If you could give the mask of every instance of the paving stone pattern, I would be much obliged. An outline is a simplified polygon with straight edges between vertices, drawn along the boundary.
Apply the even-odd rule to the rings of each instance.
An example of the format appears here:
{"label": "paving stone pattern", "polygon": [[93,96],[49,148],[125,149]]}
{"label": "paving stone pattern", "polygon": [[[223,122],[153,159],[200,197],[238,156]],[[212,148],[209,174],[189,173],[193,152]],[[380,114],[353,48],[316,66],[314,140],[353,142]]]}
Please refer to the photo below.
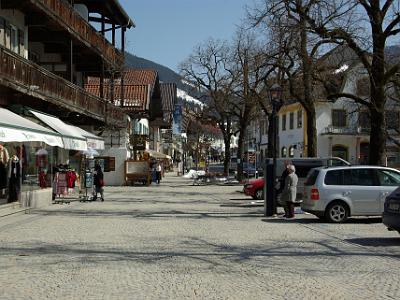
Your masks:
{"label": "paving stone pattern", "polygon": [[310,215],[298,214],[295,220],[262,217],[263,208],[245,204],[251,201],[240,193],[241,186],[192,186],[191,182],[169,174],[160,184],[147,187],[106,187],[106,202],[79,203],[75,202],[70,205],[56,205],[24,215],[0,218],[0,299],[400,299],[400,235],[388,231],[378,218],[356,218],[345,224],[327,224]]}

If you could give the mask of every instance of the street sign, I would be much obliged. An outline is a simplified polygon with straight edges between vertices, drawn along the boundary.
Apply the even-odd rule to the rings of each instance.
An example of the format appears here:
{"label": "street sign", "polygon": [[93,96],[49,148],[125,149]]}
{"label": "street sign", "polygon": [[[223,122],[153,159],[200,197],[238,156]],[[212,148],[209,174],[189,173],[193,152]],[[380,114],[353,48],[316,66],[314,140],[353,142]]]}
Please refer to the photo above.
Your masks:
{"label": "street sign", "polygon": [[132,146],[132,150],[145,150],[146,148],[146,142],[148,138],[148,136],[147,135],[133,134],[131,135],[130,136],[130,143]]}

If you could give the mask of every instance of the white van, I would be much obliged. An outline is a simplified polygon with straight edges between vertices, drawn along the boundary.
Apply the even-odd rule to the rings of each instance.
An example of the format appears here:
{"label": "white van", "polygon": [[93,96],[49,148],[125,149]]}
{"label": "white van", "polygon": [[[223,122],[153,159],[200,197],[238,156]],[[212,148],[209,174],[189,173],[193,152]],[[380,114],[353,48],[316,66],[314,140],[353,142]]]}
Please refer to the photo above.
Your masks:
{"label": "white van", "polygon": [[384,204],[386,196],[395,190],[400,184],[400,173],[397,169],[375,166],[349,166],[346,167],[317,168],[311,171],[304,183],[303,200],[300,207],[305,211],[311,213],[322,219],[337,223],[343,222],[350,216],[381,216],[384,209]]}

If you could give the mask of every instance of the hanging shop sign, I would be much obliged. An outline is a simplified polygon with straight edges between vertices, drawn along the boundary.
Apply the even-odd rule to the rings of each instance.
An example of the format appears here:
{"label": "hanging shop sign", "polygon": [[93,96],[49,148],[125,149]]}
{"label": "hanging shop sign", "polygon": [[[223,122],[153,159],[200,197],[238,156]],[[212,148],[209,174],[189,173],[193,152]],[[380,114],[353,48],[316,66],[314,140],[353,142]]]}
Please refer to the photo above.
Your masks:
{"label": "hanging shop sign", "polygon": [[130,135],[130,144],[132,145],[132,149],[135,150],[145,150],[146,148],[146,144],[148,137],[147,135],[133,134],[134,135]]}

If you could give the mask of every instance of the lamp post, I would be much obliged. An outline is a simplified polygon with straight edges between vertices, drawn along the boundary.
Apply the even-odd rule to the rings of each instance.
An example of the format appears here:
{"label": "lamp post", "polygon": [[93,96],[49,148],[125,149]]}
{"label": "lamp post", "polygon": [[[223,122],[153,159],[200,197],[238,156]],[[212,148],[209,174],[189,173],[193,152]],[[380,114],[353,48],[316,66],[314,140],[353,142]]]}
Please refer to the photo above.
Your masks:
{"label": "lamp post", "polygon": [[277,213],[276,196],[276,191],[275,187],[276,183],[276,174],[277,142],[277,110],[281,102],[282,93],[282,89],[279,84],[274,84],[269,90],[269,94],[270,102],[272,106],[272,121],[273,143],[272,147],[273,151],[273,161],[272,168],[269,163],[266,167],[267,173],[264,177],[266,189],[265,202],[265,216],[272,216]]}

